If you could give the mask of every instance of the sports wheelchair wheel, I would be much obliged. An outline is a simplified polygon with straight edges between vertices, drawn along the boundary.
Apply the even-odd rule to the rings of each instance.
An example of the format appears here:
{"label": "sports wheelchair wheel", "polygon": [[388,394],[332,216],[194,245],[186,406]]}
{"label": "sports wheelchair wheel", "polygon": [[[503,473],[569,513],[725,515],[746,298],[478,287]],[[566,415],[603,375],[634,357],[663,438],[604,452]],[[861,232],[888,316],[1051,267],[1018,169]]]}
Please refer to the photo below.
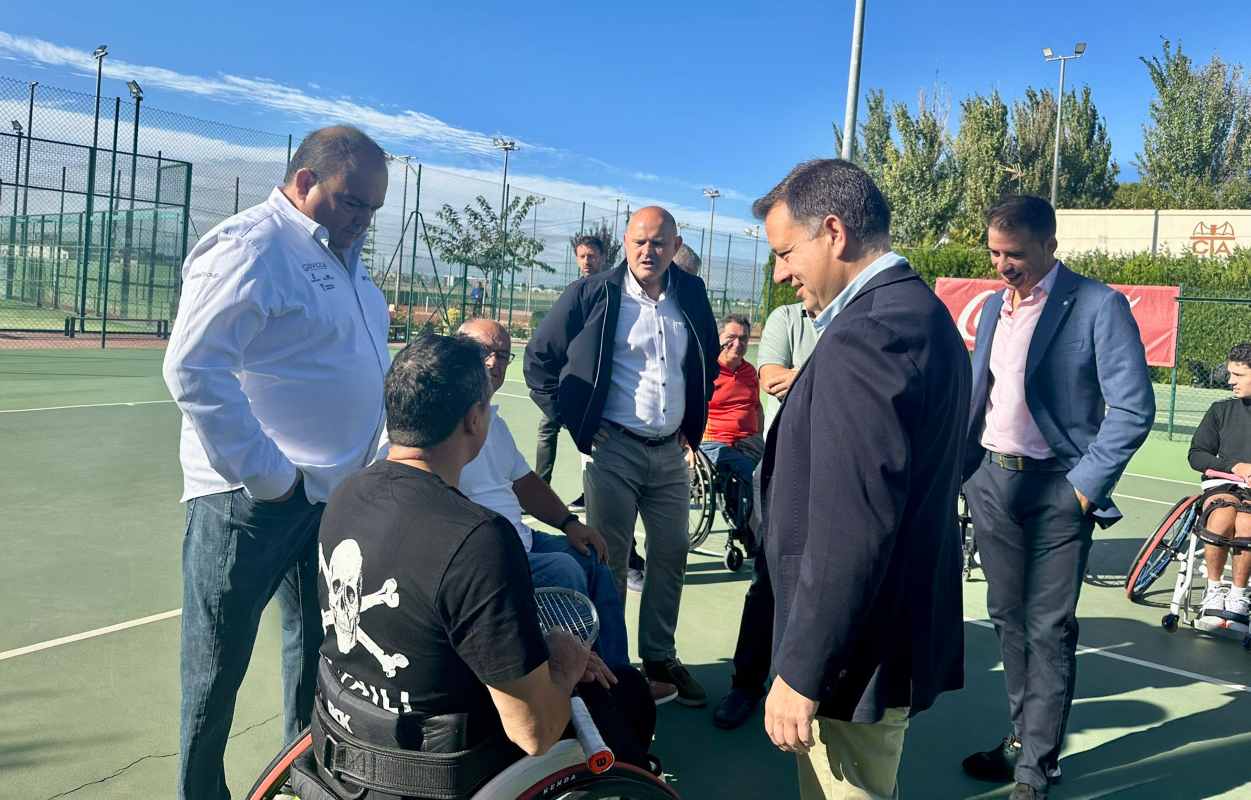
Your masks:
{"label": "sports wheelchair wheel", "polygon": [[707,457],[697,447],[692,449],[692,465],[688,470],[690,478],[690,492],[689,549],[693,551],[702,545],[711,532],[718,505],[713,468]]}
{"label": "sports wheelchair wheel", "polygon": [[727,550],[723,560],[727,569],[732,572],[736,572],[744,565],[745,552],[736,545],[731,544]]}
{"label": "sports wheelchair wheel", "polygon": [[1140,602],[1150,588],[1180,551],[1187,539],[1188,534],[1195,523],[1198,514],[1197,501],[1200,496],[1196,495],[1181,499],[1171,508],[1155,531],[1144,542],[1130,566],[1125,583],[1127,597],[1134,602]]}
{"label": "sports wheelchair wheel", "polygon": [[258,779],[245,796],[245,800],[272,800],[285,786],[290,774],[292,763],[312,747],[312,733],[307,727],[290,745],[285,746],[263,771]]}

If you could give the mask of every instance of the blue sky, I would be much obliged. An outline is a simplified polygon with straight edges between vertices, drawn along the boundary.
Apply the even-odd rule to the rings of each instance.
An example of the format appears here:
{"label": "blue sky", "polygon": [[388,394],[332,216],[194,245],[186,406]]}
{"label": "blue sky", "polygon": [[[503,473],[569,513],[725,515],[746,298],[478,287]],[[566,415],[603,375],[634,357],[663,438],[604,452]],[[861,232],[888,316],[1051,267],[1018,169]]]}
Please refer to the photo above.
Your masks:
{"label": "blue sky", "polygon": [[[699,189],[712,184],[726,192],[718,212],[746,219],[750,200],[765,191],[798,160],[832,153],[831,122],[843,120],[852,3],[803,4],[695,3],[538,4],[357,2],[328,5],[189,3],[58,3],[24,3],[0,22],[0,75],[90,92],[94,82],[80,55],[105,41],[112,51],[105,93],[125,95],[123,67],[144,83],[147,103],[164,109],[297,136],[318,123],[346,116],[376,133],[392,151],[411,153],[431,163],[487,171],[498,169],[498,158],[485,143],[498,132],[525,143],[512,167],[533,188],[569,198],[585,189],[603,205],[611,196],[660,200],[693,213],[707,206]],[[1069,69],[1070,85],[1089,84],[1111,130],[1115,157],[1130,177],[1152,88],[1138,56],[1159,54],[1161,35],[1180,43],[1199,63],[1218,52],[1226,61],[1251,63],[1251,3],[1210,1],[1190,8],[1155,0],[1047,3],[868,0],[862,86],[914,104],[919,90],[944,92],[955,111],[964,95],[998,89],[1011,101],[1028,85],[1052,87],[1058,71],[1039,54],[1044,45],[1066,52],[1077,39],[1089,42],[1088,54]]]}

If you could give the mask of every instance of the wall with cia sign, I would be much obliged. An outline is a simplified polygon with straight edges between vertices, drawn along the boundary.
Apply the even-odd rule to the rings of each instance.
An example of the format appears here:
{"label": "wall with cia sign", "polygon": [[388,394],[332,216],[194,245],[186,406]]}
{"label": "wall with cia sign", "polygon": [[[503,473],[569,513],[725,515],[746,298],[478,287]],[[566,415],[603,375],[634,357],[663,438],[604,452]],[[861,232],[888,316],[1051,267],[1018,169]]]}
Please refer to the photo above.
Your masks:
{"label": "wall with cia sign", "polygon": [[1229,255],[1235,248],[1251,248],[1251,210],[1062,210],[1057,212],[1058,254],[1062,257],[1073,253],[1100,251],[1115,254],[1143,252],[1178,255],[1191,253],[1205,257],[1221,257]]}

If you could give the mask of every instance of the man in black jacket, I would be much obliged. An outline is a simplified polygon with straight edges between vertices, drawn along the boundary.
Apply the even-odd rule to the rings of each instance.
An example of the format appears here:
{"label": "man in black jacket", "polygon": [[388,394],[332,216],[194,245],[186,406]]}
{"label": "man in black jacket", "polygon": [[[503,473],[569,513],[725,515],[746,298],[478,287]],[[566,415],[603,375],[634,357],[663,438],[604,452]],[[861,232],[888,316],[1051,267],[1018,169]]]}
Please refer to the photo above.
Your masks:
{"label": "man in black jacket", "polygon": [[682,244],[673,216],[660,207],[646,207],[633,214],[625,231],[626,262],[611,270],[575,282],[566,289],[527,345],[524,372],[532,396],[544,413],[568,429],[580,451],[593,457],[583,476],[589,525],[600,531],[608,543],[609,560],[619,592],[625,597],[627,560],[638,515],[642,515],[647,537],[647,568],[641,600],[638,651],[650,681],[675,685],[679,702],[698,707],[706,702],[705,692],[678,660],[674,640],[688,547],[689,481],[682,449],[685,444],[701,442],[717,367],[719,348],[717,327],[702,279],[671,267],[673,255]]}
{"label": "man in black jacket", "polygon": [[908,719],[931,705],[939,693],[963,686],[963,648],[960,549],[955,513],[969,405],[971,374],[968,355],[946,309],[904,259],[890,250],[889,210],[879,190],[861,169],[841,159],[802,163],[752,209],[763,220],[776,260],[774,279],[791,281],[821,337],[791,387],[769,433],[762,475],[768,525],[765,544],[776,600],[773,664],[777,674],[766,702],[765,728],[775,745],[798,754],[802,797],[895,797],[896,776]]}

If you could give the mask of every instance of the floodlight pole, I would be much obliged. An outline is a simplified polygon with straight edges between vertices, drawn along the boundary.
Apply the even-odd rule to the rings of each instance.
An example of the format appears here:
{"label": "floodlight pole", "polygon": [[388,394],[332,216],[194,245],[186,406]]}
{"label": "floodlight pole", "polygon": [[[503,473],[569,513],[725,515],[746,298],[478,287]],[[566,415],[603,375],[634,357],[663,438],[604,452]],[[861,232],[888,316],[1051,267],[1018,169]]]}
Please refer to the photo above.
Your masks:
{"label": "floodlight pole", "polygon": [[1065,56],[1054,55],[1049,48],[1044,48],[1044,57],[1047,62],[1059,61],[1060,65],[1059,84],[1057,99],[1057,110],[1055,128],[1055,137],[1053,157],[1053,170],[1051,180],[1051,188],[1050,199],[1053,209],[1057,207],[1058,185],[1062,123],[1062,114],[1064,99],[1065,69],[1067,61],[1080,58],[1086,50],[1085,42],[1078,42],[1074,54]]}
{"label": "floodlight pole", "polygon": [[744,228],[744,233],[754,239],[753,256],[753,273],[751,296],[751,307],[749,319],[754,326],[757,306],[756,289],[759,270],[758,257],[758,252],[760,232],[759,225]]}
{"label": "floodlight pole", "polygon": [[92,55],[97,62],[97,74],[92,145],[88,155],[88,170],[84,217],[84,223],[82,229],[82,252],[80,282],[79,331],[85,333],[85,323],[88,291],[87,287],[90,258],[92,219],[94,207],[100,100],[101,94],[103,60],[108,54],[108,45],[101,45],[96,48]]}
{"label": "floodlight pole", "polygon": [[708,239],[707,258],[709,278],[709,284],[711,283],[713,255],[713,227],[715,219],[715,205],[716,199],[722,195],[716,188],[709,187],[703,190],[703,195],[710,199],[710,219],[708,231]]}
{"label": "floodlight pole", "polygon": [[854,154],[855,130],[858,100],[865,7],[866,0],[857,0],[854,19],[848,79],[845,118],[842,140],[841,158],[851,160]]}
{"label": "floodlight pole", "polygon": [[513,140],[500,137],[493,137],[493,147],[504,151],[504,160],[500,214],[500,250],[499,254],[500,262],[496,278],[492,286],[492,305],[495,317],[498,317],[498,296],[497,285],[502,287],[502,276],[500,272],[504,268],[507,237],[507,222],[506,205],[507,199],[509,154],[518,148],[517,143]]}
{"label": "floodlight pole", "polygon": [[23,191],[23,199],[22,214],[24,218],[28,213],[28,200],[30,184],[30,166],[31,152],[33,146],[33,111],[37,81],[30,81],[29,86],[29,92],[28,113],[26,129],[27,143],[25,162],[25,185]]}
{"label": "floodlight pole", "polygon": [[129,316],[130,285],[130,264],[132,255],[135,200],[135,189],[137,169],[140,107],[143,97],[140,85],[132,80],[126,84],[134,100],[134,109],[132,131],[132,150],[130,176],[129,209],[126,220],[123,256],[121,312],[123,317]]}

